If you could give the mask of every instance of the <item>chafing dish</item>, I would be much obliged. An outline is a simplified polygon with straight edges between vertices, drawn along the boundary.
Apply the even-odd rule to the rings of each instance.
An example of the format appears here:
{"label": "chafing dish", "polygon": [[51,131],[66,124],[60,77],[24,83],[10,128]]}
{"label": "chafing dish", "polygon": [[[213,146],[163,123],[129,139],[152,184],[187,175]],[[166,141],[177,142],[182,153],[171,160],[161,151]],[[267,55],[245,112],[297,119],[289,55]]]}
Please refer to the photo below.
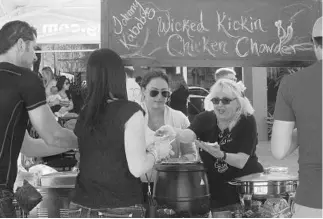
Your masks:
{"label": "chafing dish", "polygon": [[298,185],[298,176],[290,174],[286,172],[270,172],[266,172],[253,174],[241,177],[229,182],[229,184],[236,186],[239,194],[244,194],[251,195],[255,198],[263,199],[271,197],[280,197],[285,194],[291,194],[295,193]]}

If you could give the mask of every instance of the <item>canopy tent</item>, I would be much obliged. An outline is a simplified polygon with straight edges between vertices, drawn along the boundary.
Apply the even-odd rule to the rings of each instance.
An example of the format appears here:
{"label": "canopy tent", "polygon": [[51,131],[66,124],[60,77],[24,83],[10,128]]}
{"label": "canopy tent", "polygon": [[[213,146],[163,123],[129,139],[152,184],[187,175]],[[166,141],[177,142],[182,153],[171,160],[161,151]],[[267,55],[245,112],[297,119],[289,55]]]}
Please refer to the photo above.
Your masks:
{"label": "canopy tent", "polygon": [[14,20],[22,20],[27,22],[37,28],[38,36],[37,42],[41,44],[100,44],[100,0],[22,0],[16,0],[17,4],[17,7],[5,11],[4,6],[7,0],[2,0],[0,3],[0,7],[2,16],[0,18],[0,26],[3,26],[6,22]]}

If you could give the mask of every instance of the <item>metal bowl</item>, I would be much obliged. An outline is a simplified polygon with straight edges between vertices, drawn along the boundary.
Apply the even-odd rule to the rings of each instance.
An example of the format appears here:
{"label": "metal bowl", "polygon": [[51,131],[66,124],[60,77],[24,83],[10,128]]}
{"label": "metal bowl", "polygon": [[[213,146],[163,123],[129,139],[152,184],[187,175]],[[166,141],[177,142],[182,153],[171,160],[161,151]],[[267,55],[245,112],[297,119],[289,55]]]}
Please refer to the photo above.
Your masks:
{"label": "metal bowl", "polygon": [[253,196],[255,198],[260,198],[258,199],[273,197],[279,197],[284,194],[288,193],[292,193],[295,192],[298,185],[298,181],[273,181],[265,182],[267,181],[261,182],[244,182],[231,181],[229,184],[237,186],[237,192],[240,194],[249,194]]}

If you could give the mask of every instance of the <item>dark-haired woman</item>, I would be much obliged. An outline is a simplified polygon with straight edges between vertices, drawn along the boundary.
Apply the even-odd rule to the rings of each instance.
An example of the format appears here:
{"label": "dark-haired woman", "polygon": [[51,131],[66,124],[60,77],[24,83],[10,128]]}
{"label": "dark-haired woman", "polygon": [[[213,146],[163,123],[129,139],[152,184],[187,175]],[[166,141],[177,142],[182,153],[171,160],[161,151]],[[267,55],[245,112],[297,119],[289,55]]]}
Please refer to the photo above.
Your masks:
{"label": "dark-haired woman", "polygon": [[74,106],[69,90],[70,86],[70,82],[68,78],[64,76],[60,76],[57,80],[56,86],[57,88],[58,94],[56,95],[58,98],[59,104],[61,107],[55,114],[59,117],[61,117],[67,115],[72,109],[73,111]]}
{"label": "dark-haired woman", "polygon": [[79,173],[77,177],[75,189],[70,206],[69,217],[130,217],[143,217],[144,213],[143,208],[138,204],[142,204],[142,191],[139,176],[151,169],[157,160],[168,157],[172,153],[170,145],[162,147],[157,145],[147,152],[145,143],[144,114],[142,109],[137,103],[127,100],[126,87],[126,77],[122,60],[118,54],[108,49],[101,49],[93,52],[88,60],[87,69],[87,85],[88,91],[84,106],[80,114],[74,131],[78,138],[80,155]]}

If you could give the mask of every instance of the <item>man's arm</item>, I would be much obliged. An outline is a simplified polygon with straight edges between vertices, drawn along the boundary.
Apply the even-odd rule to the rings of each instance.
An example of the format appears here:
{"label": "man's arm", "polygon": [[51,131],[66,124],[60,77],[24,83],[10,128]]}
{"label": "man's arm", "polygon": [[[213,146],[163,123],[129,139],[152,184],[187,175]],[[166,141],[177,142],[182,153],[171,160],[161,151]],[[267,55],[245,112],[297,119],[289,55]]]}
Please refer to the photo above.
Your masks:
{"label": "man's arm", "polygon": [[[293,132],[295,125],[296,118],[293,109],[292,101],[294,92],[293,93],[290,83],[292,82],[289,80],[292,76],[285,76],[282,80],[278,89],[275,107],[274,118],[274,123],[272,128],[272,132],[271,145],[272,155],[277,159],[283,159],[295,150],[297,146],[296,140],[292,141]],[[294,139],[296,139],[296,130],[294,136]]]}
{"label": "man's arm", "polygon": [[64,148],[77,148],[77,139],[73,132],[69,130],[63,128],[59,125],[55,119],[54,115],[46,102],[45,90],[43,84],[35,74],[27,69],[21,68],[21,71],[24,72],[21,77],[17,88],[28,112],[30,120],[33,126],[40,136],[45,142],[49,146]]}
{"label": "man's arm", "polygon": [[298,146],[297,141],[297,129],[294,129],[295,125],[295,122],[289,121],[285,121],[275,120],[273,125],[272,132],[271,145],[271,149],[272,153],[275,158],[280,160],[291,154]]}
{"label": "man's arm", "polygon": [[63,148],[73,149],[78,147],[77,138],[73,132],[67,129],[61,127],[57,122],[54,115],[47,104],[38,107],[34,109],[28,111],[31,122],[33,126],[36,130],[40,136],[45,142],[49,146]]}
{"label": "man's arm", "polygon": [[28,157],[43,157],[50,156],[63,153],[69,150],[70,149],[63,148],[51,147],[46,144],[43,139],[35,139],[31,137],[27,131],[26,131],[21,150],[21,154],[22,153]]}

